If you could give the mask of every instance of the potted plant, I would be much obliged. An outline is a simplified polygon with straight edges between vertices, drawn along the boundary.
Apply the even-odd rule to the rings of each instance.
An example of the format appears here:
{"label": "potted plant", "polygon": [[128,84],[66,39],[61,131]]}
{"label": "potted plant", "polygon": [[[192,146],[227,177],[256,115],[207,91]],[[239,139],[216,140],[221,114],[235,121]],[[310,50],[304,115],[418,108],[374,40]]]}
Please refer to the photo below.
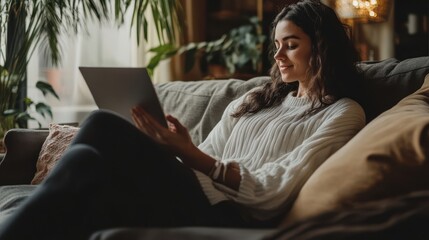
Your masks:
{"label": "potted plant", "polygon": [[[182,9],[179,1],[171,0],[117,0],[113,1],[105,0],[67,0],[6,0],[0,2],[0,101],[0,141],[8,129],[19,126],[23,122],[34,119],[29,113],[28,108],[32,108],[43,116],[52,115],[50,107],[43,103],[35,103],[30,99],[24,96],[20,97],[26,84],[25,78],[28,61],[37,45],[42,41],[47,42],[51,62],[56,65],[61,61],[61,51],[58,38],[61,32],[72,32],[76,33],[81,29],[85,29],[85,23],[87,19],[92,18],[101,21],[114,17],[119,24],[123,23],[125,14],[129,8],[133,10],[133,25],[136,30],[139,43],[142,34],[146,41],[148,34],[147,30],[148,20],[145,16],[145,11],[150,11],[160,44],[175,44],[177,31],[181,29],[178,19],[181,19]],[[56,95],[51,86],[44,82],[38,82],[36,86],[45,94],[50,93]]]}
{"label": "potted plant", "polygon": [[[205,73],[216,78],[233,77],[241,73],[259,73],[262,59],[262,47],[265,40],[266,36],[261,33],[260,28],[260,21],[256,16],[248,19],[247,23],[235,28],[224,34],[218,39],[211,41],[195,43],[190,43],[184,46],[176,47],[170,44],[163,45],[149,50],[155,53],[147,67],[150,68],[155,68],[161,60],[165,59],[177,54],[184,55],[185,59],[185,71],[189,71],[194,65],[197,59],[200,59],[200,66]],[[220,69],[220,73],[214,73],[209,71],[215,68]]]}

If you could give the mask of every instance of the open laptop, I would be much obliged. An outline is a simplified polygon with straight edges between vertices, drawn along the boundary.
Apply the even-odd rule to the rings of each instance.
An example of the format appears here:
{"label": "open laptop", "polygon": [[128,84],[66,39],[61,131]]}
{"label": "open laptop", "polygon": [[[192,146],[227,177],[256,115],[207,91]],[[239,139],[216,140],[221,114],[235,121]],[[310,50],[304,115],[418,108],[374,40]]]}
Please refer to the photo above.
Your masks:
{"label": "open laptop", "polygon": [[150,77],[147,72],[146,68],[132,68],[110,67],[78,67],[91,93],[98,108],[115,112],[132,123],[134,123],[131,116],[131,108],[139,104],[161,124],[167,128],[167,125],[164,114]]}

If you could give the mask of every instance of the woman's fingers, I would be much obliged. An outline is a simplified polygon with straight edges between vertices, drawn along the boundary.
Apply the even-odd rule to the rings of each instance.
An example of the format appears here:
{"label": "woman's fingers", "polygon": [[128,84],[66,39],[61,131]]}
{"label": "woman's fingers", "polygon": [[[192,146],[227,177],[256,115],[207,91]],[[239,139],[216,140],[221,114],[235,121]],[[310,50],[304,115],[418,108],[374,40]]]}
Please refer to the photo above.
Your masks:
{"label": "woman's fingers", "polygon": [[154,129],[150,119],[148,119],[147,115],[144,114],[144,112],[142,112],[134,108],[132,110],[132,116],[133,120],[136,124],[139,129],[143,130],[146,134],[151,133],[153,134],[154,133]]}
{"label": "woman's fingers", "polygon": [[169,130],[168,130],[160,124],[149,114],[142,108],[142,107],[138,106],[132,109],[132,117],[138,128],[147,135],[154,139],[154,140],[164,144],[168,138],[168,134]]}
{"label": "woman's fingers", "polygon": [[170,115],[167,115],[166,117],[167,121],[171,123],[175,128],[175,132],[184,133],[186,133],[187,135],[188,131],[187,128],[186,128],[174,117]]}
{"label": "woman's fingers", "polygon": [[133,120],[138,128],[145,134],[160,144],[166,146],[170,150],[176,154],[180,155],[189,150],[189,146],[193,144],[190,136],[187,129],[175,118],[171,115],[167,115],[166,118],[168,125],[168,129],[166,128],[158,122],[148,113],[141,107],[137,106],[137,107],[132,108],[132,116]]}
{"label": "woman's fingers", "polygon": [[143,116],[146,122],[158,128],[162,129],[164,128],[154,117],[147,112],[141,106],[137,106],[133,108],[133,111],[135,111],[137,116]]}

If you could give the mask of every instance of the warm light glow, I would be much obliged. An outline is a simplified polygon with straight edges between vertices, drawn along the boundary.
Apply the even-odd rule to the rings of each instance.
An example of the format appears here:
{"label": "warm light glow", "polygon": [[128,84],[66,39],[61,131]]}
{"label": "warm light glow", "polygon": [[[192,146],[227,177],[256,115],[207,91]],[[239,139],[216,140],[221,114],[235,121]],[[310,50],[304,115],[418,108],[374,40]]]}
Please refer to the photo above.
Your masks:
{"label": "warm light glow", "polygon": [[344,19],[357,19],[363,21],[382,21],[386,20],[388,8],[390,5],[390,0],[336,0],[335,2],[337,11],[340,17]]}

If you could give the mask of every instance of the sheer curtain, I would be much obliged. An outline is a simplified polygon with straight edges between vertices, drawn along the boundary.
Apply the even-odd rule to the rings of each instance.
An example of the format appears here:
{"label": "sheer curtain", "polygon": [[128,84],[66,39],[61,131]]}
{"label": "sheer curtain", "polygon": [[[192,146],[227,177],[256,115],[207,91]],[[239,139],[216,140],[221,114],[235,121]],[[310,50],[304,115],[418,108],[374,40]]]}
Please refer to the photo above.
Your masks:
{"label": "sheer curtain", "polygon": [[[107,23],[89,22],[87,33],[83,32],[76,36],[66,33],[61,37],[62,51],[62,63],[60,67],[53,68],[46,64],[46,58],[41,48],[37,49],[30,61],[28,69],[28,96],[34,100],[45,102],[53,108],[53,119],[44,119],[38,116],[37,119],[41,122],[43,127],[47,127],[50,122],[63,123],[81,123],[84,118],[93,110],[97,108],[89,91],[78,69],[79,66],[125,67],[143,67],[148,59],[147,53],[147,49],[156,44],[154,39],[149,39],[148,43],[138,45],[134,29],[130,29],[130,22],[129,20],[119,27],[113,22]],[[59,101],[53,97],[44,97],[35,87],[37,80],[43,80],[49,82],[61,97]],[[163,82],[168,81],[171,79],[168,63],[163,62],[156,71],[153,78],[154,82]],[[37,123],[33,121],[29,121],[29,127],[37,127]]]}

